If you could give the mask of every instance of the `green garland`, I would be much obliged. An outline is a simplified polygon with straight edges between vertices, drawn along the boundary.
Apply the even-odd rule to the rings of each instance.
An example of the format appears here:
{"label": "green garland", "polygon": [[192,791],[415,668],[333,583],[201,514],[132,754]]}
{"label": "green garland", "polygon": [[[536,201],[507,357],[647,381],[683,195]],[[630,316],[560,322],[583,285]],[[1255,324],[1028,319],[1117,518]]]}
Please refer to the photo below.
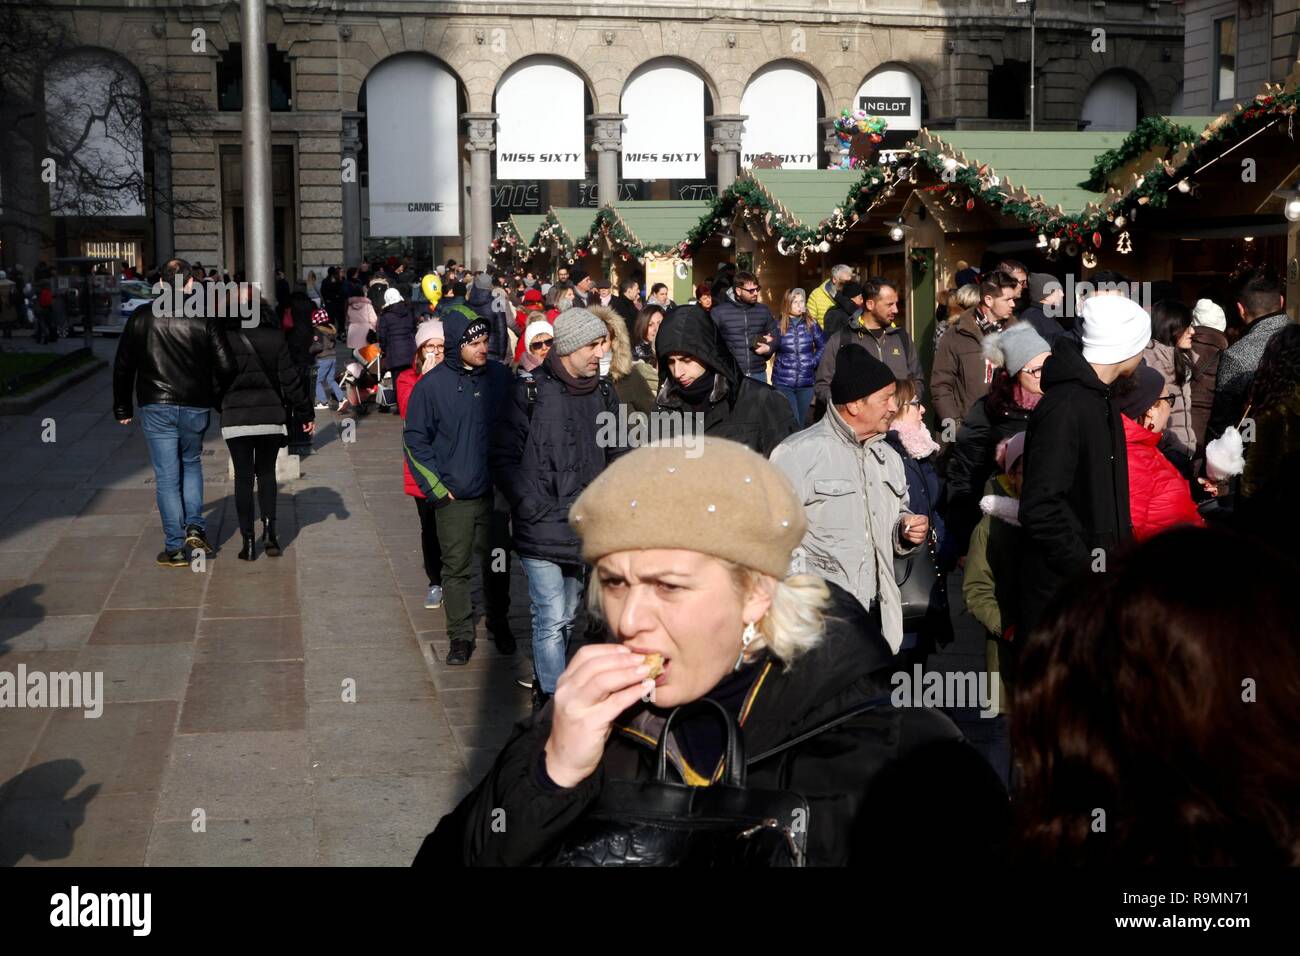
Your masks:
{"label": "green garland", "polygon": [[1162,116],[1144,117],[1119,146],[1100,155],[1091,169],[1087,180],[1081,184],[1082,188],[1098,192],[1106,188],[1108,177],[1114,172],[1156,147],[1172,149],[1184,143],[1194,142],[1199,132],[1190,126],[1177,124]]}
{"label": "green garland", "polygon": [[680,243],[643,243],[633,234],[616,209],[605,205],[598,212],[588,235],[589,247],[603,235],[609,239],[613,245],[620,247],[638,260],[643,260],[650,255],[679,255],[681,251]]}

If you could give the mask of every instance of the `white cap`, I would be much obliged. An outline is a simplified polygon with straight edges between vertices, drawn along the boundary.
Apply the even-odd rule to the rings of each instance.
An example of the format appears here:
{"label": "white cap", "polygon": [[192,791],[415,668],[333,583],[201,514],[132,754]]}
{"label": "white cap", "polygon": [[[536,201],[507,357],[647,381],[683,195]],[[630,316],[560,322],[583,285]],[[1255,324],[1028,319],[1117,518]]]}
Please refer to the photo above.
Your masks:
{"label": "white cap", "polygon": [[383,304],[385,307],[397,304],[403,301],[402,296],[399,290],[390,287],[384,292]]}
{"label": "white cap", "polygon": [[1086,361],[1098,364],[1119,364],[1143,352],[1151,340],[1151,320],[1149,314],[1130,298],[1120,295],[1102,294],[1089,297],[1085,302],[1082,311],[1082,354]]}
{"label": "white cap", "polygon": [[525,349],[531,345],[533,338],[540,334],[554,334],[553,327],[550,322],[542,320],[530,322],[526,327],[524,333],[524,337]]}
{"label": "white cap", "polygon": [[1224,310],[1211,300],[1202,298],[1198,300],[1192,312],[1192,326],[1208,327],[1222,332],[1226,332],[1226,316]]}

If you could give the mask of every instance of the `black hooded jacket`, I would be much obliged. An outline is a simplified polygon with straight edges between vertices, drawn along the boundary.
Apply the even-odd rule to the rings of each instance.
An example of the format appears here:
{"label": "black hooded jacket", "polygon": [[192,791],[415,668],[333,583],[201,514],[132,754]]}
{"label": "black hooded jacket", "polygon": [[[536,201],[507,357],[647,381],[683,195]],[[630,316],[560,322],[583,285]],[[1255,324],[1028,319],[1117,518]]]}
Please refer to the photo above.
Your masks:
{"label": "black hooded jacket", "polygon": [[681,306],[662,321],[655,339],[661,385],[656,400],[658,411],[689,414],[695,410],[683,399],[679,386],[669,373],[668,355],[682,353],[692,356],[716,373],[714,386],[708,400],[704,423],[705,434],[740,442],[766,457],[786,437],[798,430],[789,402],[770,385],[742,375],[717,326],[700,307]]}
{"label": "black hooded jacket", "polygon": [[1058,336],[1042,373],[1043,397],[1029,418],[1023,463],[1023,488],[1019,513],[1025,552],[1022,567],[1022,618],[1017,627],[1023,634],[1037,626],[1049,601],[1067,579],[1090,570],[1099,560],[1112,561],[1116,550],[1132,537],[1129,503],[1127,448],[1121,414],[1113,401],[1111,388],[1102,383],[1083,356],[1080,346],[1069,336]]}
{"label": "black hooded jacket", "polygon": [[595,388],[583,395],[568,386],[550,367],[557,357],[549,358],[531,373],[523,372],[515,382],[512,394],[503,401],[491,431],[488,460],[493,482],[505,495],[511,505],[514,549],[520,556],[581,566],[581,541],[567,520],[572,503],[609,463],[629,449],[625,445],[600,440],[612,421],[618,419],[618,400],[609,379],[603,377]]}
{"label": "black hooded jacket", "polygon": [[[959,860],[998,854],[1010,816],[1006,794],[989,766],[941,711],[891,704],[891,653],[876,624],[850,594],[832,583],[823,641],[787,668],[766,655],[748,666],[755,674],[740,708],[748,787],[795,792],[808,801],[808,861],[810,865],[878,864],[881,859]],[[451,866],[544,864],[599,796],[606,780],[653,780],[655,749],[667,713],[640,702],[617,718],[597,772],[573,788],[558,788],[538,770],[552,722],[552,704],[518,726],[485,778],[426,840],[415,863]],[[712,765],[686,770],[676,724],[667,748],[672,766],[682,779],[716,773]],[[504,809],[507,827],[495,825]]]}
{"label": "black hooded jacket", "polygon": [[245,329],[238,318],[226,321],[226,336],[237,370],[222,396],[221,426],[288,425],[296,424],[286,421],[286,405],[299,423],[313,421],[314,413],[310,395],[303,377],[294,366],[288,346],[270,305],[262,302],[260,324],[254,328]]}
{"label": "black hooded jacket", "polygon": [[858,314],[861,310],[852,300],[840,293],[835,293],[834,298],[835,304],[823,315],[823,330],[828,341],[831,336],[839,332],[848,330],[854,316]]}

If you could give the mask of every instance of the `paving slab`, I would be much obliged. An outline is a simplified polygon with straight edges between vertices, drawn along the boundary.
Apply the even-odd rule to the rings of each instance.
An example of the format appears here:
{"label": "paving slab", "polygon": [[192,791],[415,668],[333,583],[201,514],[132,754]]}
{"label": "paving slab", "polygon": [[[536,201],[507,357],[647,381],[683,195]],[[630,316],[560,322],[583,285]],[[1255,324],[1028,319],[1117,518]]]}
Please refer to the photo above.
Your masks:
{"label": "paving slab", "polygon": [[157,813],[159,822],[192,821],[194,809],[202,809],[209,821],[293,815],[313,805],[306,731],[297,731],[182,734],[174,738]]}

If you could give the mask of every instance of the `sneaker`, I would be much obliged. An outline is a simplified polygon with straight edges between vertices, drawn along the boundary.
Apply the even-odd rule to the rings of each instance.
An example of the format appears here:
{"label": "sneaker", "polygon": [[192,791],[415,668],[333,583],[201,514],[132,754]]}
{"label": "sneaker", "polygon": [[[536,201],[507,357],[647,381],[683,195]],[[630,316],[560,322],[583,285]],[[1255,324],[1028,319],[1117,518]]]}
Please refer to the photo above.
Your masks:
{"label": "sneaker", "polygon": [[508,622],[503,621],[495,624],[489,622],[488,629],[491,634],[499,652],[504,655],[513,655],[517,648],[517,641],[510,628]]}
{"label": "sneaker", "polygon": [[215,550],[206,538],[205,532],[194,526],[190,526],[186,532],[186,546],[195,549],[201,549],[209,556],[215,554]]}
{"label": "sneaker", "polygon": [[427,609],[436,609],[442,606],[443,600],[443,590],[441,586],[434,585],[429,587],[424,606]]}
{"label": "sneaker", "polygon": [[331,410],[331,406],[327,403],[323,402],[318,402],[314,405],[314,409],[319,411],[324,410],[326,411]]}
{"label": "sneaker", "polygon": [[465,639],[452,639],[450,649],[445,661],[446,665],[462,665],[467,664],[473,652],[474,646],[473,642]]}
{"label": "sneaker", "polygon": [[160,566],[164,567],[181,568],[189,567],[189,562],[186,555],[185,549],[182,548],[170,553],[165,550],[159,553],[156,558],[156,563]]}

